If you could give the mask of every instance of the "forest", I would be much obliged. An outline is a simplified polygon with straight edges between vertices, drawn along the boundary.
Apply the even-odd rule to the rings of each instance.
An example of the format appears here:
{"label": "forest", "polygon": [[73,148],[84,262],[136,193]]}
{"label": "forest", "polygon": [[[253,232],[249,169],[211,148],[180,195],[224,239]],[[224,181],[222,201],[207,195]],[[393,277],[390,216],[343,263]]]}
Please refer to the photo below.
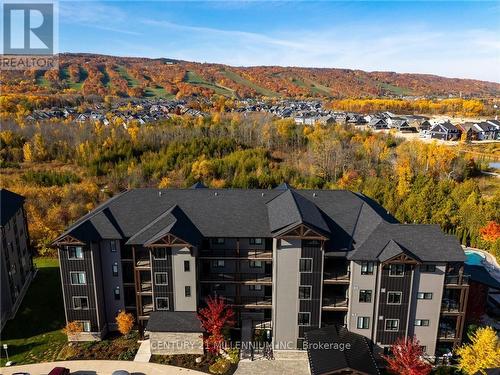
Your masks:
{"label": "forest", "polygon": [[402,140],[393,134],[358,130],[348,125],[322,126],[297,126],[292,120],[274,118],[263,115],[243,115],[218,113],[206,118],[175,117],[162,122],[139,126],[133,123],[128,126],[64,122],[18,123],[12,120],[4,121],[0,135],[0,173],[3,186],[25,196],[32,244],[40,254],[50,254],[49,243],[68,225],[113,195],[126,189],[140,187],[154,187],[169,188],[188,187],[198,180],[211,187],[256,188],[273,188],[284,181],[296,188],[348,189],[362,192],[381,204],[402,223],[437,223],[446,232],[457,236],[463,244],[485,248],[500,259],[500,192],[498,179],[481,175],[482,162],[471,157],[465,145],[448,147],[436,144]]}
{"label": "forest", "polygon": [[267,66],[245,67],[234,67],[220,64],[200,63],[166,59],[153,59],[109,56],[89,54],[59,54],[59,68],[50,70],[0,71],[0,81],[4,94],[60,95],[106,96],[125,97],[135,98],[142,97],[183,98],[193,96],[209,98],[216,95],[234,98],[311,98],[334,99],[357,98],[398,98],[410,96],[432,98],[462,97],[487,99],[497,98],[500,93],[500,84],[496,83],[467,79],[454,79],[425,74],[405,74],[390,72],[367,72],[358,70],[327,68],[310,68]]}

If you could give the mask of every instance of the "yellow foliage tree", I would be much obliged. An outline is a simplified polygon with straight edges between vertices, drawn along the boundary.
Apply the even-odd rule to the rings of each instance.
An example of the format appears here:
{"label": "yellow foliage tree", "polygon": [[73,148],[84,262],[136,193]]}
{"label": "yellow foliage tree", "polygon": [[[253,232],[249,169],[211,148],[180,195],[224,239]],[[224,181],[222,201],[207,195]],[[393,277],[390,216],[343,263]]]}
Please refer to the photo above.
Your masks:
{"label": "yellow foliage tree", "polygon": [[82,324],[81,323],[76,321],[71,321],[73,322],[68,322],[66,326],[63,330],[63,331],[68,337],[69,338],[82,332],[83,330]]}
{"label": "yellow foliage tree", "polygon": [[468,345],[464,345],[456,350],[456,354],[460,357],[458,367],[465,373],[470,375],[475,374],[478,372],[486,374],[485,370],[491,368],[496,368],[500,367],[500,341],[494,329],[490,327],[484,327],[478,329],[470,338],[472,343]]}
{"label": "yellow foliage tree", "polygon": [[119,332],[125,335],[129,334],[133,327],[135,319],[134,318],[132,314],[124,312],[125,311],[120,311],[116,317],[116,324],[117,322]]}

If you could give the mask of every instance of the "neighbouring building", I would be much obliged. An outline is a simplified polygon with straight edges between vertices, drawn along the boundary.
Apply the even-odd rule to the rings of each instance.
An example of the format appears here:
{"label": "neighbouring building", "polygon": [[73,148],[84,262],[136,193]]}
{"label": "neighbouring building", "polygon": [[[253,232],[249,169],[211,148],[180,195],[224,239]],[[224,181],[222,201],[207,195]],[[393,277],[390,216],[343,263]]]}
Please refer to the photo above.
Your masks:
{"label": "neighbouring building", "polygon": [[14,317],[34,275],[34,270],[30,245],[26,214],[23,206],[25,198],[4,188],[0,189],[1,243],[1,326],[1,330],[5,326],[6,322]]}
{"label": "neighbouring building", "polygon": [[[285,184],[273,189],[208,189],[199,183],[189,189],[133,189],[117,195],[77,221],[54,241],[59,250],[66,317],[68,321],[81,321],[89,339],[99,338],[115,327],[115,316],[120,309],[132,312],[144,329],[153,312],[196,312],[207,296],[220,295],[235,308],[236,324],[231,333],[233,340],[249,341],[257,338],[272,341],[276,355],[302,355],[306,333],[331,326],[343,326],[352,333],[363,336],[375,351],[384,352],[398,337],[416,335],[429,357],[458,345],[462,340],[468,292],[468,279],[464,271],[465,255],[457,239],[443,233],[437,225],[401,224],[377,204],[364,195],[342,190],[296,190]],[[187,322],[195,320],[185,314],[174,318],[183,320],[181,332],[196,333],[200,327],[187,327]],[[155,315],[155,326],[164,335],[170,325],[157,323],[162,315]]]}

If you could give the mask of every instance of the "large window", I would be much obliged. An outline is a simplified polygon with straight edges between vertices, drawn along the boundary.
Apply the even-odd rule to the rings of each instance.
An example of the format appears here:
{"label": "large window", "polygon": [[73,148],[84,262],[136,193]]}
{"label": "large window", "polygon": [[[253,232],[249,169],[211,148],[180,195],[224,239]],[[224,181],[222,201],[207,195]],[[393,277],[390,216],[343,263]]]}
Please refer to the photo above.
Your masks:
{"label": "large window", "polygon": [[262,245],[263,243],[263,239],[261,238],[250,238],[249,241],[250,245]]}
{"label": "large window", "polygon": [[385,331],[398,331],[399,325],[399,319],[386,319],[385,322]]}
{"label": "large window", "polygon": [[404,275],[405,265],[403,264],[390,264],[389,267],[389,276],[397,277],[401,277]]}
{"label": "large window", "polygon": [[416,319],[414,323],[415,326],[429,326],[430,322],[428,319]]}
{"label": "large window", "polygon": [[299,286],[299,299],[302,300],[310,300],[311,298],[312,290],[312,286]]}
{"label": "large window", "polygon": [[73,285],[85,285],[86,283],[86,273],[84,272],[70,272],[70,277],[72,286]]}
{"label": "large window", "polygon": [[250,260],[249,263],[249,267],[252,268],[262,268],[262,261],[260,261]]}
{"label": "large window", "polygon": [[397,305],[401,304],[402,296],[402,292],[399,292],[391,291],[387,293],[387,304],[390,304]]}
{"label": "large window", "polygon": [[215,268],[224,268],[225,266],[225,261],[223,260],[213,260],[212,263],[212,267]]}
{"label": "large window", "polygon": [[88,297],[84,296],[74,296],[73,298],[72,296],[73,304],[73,308],[77,310],[84,310],[89,309]]}
{"label": "large window", "polygon": [[359,302],[366,303],[367,303],[371,302],[372,298],[372,290],[360,290],[359,295]]}
{"label": "large window", "polygon": [[155,283],[158,285],[168,285],[168,273],[166,272],[156,272],[155,275]]}
{"label": "large window", "polygon": [[312,258],[301,258],[299,261],[299,271],[302,272],[312,272]]}
{"label": "large window", "polygon": [[430,300],[433,298],[433,293],[429,292],[418,292],[417,295],[417,299],[421,299]]}
{"label": "large window", "polygon": [[301,326],[309,326],[310,324],[310,313],[308,312],[299,312],[298,315],[298,325]]}
{"label": "large window", "polygon": [[369,329],[370,319],[370,317],[358,317],[357,320],[357,328],[360,329]]}
{"label": "large window", "polygon": [[80,246],[68,246],[68,258],[72,260],[79,259],[84,259],[84,257],[83,248]]}
{"label": "large window", "polygon": [[362,262],[361,265],[361,274],[364,275],[372,275],[374,270],[374,262]]}
{"label": "large window", "polygon": [[156,300],[157,310],[168,310],[169,308],[169,299],[166,297],[157,297]]}

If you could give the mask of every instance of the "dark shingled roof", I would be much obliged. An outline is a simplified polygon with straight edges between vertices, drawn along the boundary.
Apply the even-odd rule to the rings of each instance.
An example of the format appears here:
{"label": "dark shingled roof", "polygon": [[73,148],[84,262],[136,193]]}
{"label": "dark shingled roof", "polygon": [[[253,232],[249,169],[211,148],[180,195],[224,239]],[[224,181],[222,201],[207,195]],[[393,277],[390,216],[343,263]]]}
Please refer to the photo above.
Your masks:
{"label": "dark shingled roof", "polygon": [[17,212],[23,205],[25,198],[22,196],[12,192],[6,189],[2,188],[0,191],[0,225],[3,227]]}
{"label": "dark shingled roof", "polygon": [[202,333],[204,331],[199,320],[198,320],[196,312],[186,311],[155,311],[151,313],[147,324],[146,331],[153,332],[181,332],[185,333],[190,332],[198,332]]}
{"label": "dark shingled roof", "polygon": [[[364,336],[351,332],[342,326],[335,325],[304,333],[307,344],[307,351],[312,375],[343,373],[342,370],[347,370],[356,371],[362,374],[374,375],[379,374],[374,358],[369,348],[367,340]],[[342,343],[346,347],[348,343],[351,347],[342,351],[333,345]]]}
{"label": "dark shingled roof", "polygon": [[296,190],[288,187],[284,189],[215,189],[205,188],[183,189],[133,189],[113,197],[70,226],[54,243],[68,235],[85,242],[103,239],[122,239],[131,244],[149,244],[169,233],[195,246],[204,238],[217,237],[264,238],[274,237],[303,223],[328,238],[325,247],[326,254],[335,254],[355,260],[373,260],[384,259],[395,251],[393,247],[387,248],[391,240],[406,253],[421,261],[465,261],[465,256],[456,238],[444,234],[437,225],[401,225],[378,204],[364,195],[343,190]]}

